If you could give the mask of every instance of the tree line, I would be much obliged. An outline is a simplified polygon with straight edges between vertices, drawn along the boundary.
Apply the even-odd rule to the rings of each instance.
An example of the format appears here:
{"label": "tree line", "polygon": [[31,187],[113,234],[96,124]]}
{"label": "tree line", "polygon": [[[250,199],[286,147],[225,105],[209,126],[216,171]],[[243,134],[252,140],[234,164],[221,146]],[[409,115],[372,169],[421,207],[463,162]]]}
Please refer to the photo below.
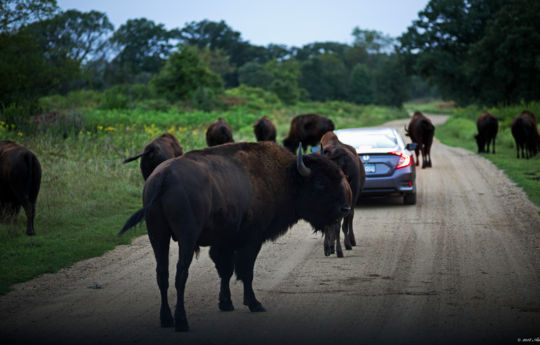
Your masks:
{"label": "tree line", "polygon": [[144,84],[169,101],[190,101],[196,98],[215,99],[225,90],[242,85],[260,88],[272,92],[284,103],[293,104],[300,100],[341,100],[364,104],[400,106],[407,98],[440,95],[463,104],[475,103],[484,104],[510,103],[538,99],[540,72],[540,2],[533,0],[431,0],[404,34],[396,40],[378,31],[353,28],[352,43],[316,42],[299,47],[271,44],[264,46],[253,45],[223,21],[216,22],[207,20],[188,23],[182,28],[167,29],[164,25],[145,18],[130,19],[115,30],[105,13],[95,11],[59,10],[55,0],[5,0],[0,3],[0,106],[5,107],[15,104],[35,104],[39,97],[81,89],[106,90],[116,85]]}

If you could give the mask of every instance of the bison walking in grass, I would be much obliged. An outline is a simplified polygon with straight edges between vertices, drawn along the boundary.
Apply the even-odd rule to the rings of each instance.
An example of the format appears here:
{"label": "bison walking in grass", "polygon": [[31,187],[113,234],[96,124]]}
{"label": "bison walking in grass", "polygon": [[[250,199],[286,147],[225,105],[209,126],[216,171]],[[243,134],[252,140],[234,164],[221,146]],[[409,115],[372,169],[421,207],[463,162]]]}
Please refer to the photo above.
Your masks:
{"label": "bison walking in grass", "polygon": [[148,143],[141,154],[125,159],[122,163],[127,163],[140,158],[140,166],[143,177],[146,180],[157,166],[164,161],[181,155],[184,153],[181,145],[177,138],[168,133],[165,133]]}
{"label": "bison walking in grass", "polygon": [[[253,312],[266,311],[255,295],[252,286],[255,261],[263,243],[281,236],[300,219],[306,220],[316,229],[321,230],[349,213],[351,205],[347,201],[345,177],[337,165],[320,154],[302,156],[300,148],[297,157],[272,142],[255,143],[233,143],[189,152],[184,155],[161,164],[146,181],[143,193],[143,208],[135,213],[126,223],[120,233],[124,232],[144,219],[157,262],[157,281],[161,296],[160,318],[162,327],[175,326],[176,331],[185,331],[189,329],[184,303],[184,291],[192,258],[200,246],[210,246],[210,255],[221,279],[219,298],[219,309],[223,311],[234,310],[229,283],[233,272],[244,284],[243,303]],[[171,238],[179,244],[179,254],[175,284],[177,291],[177,302],[173,320],[166,293],[168,289],[169,246]]]}
{"label": "bison walking in grass", "polygon": [[520,150],[521,152],[521,158],[525,158],[528,159],[534,157],[537,153],[540,147],[540,137],[538,130],[536,118],[534,114],[528,110],[524,110],[512,120],[511,131],[516,144],[517,158],[520,159]]}
{"label": "bison walking in grass", "polygon": [[276,129],[274,125],[266,115],[261,118],[255,122],[254,127],[254,131],[257,141],[276,141]]}
{"label": "bison walking in grass", "polygon": [[36,208],[36,204],[41,182],[41,166],[35,154],[26,148],[11,141],[0,141],[0,218],[9,218],[17,216],[22,206],[25,211],[27,220],[26,227],[26,235],[35,235],[34,222]]}
{"label": "bison walking in grass", "polygon": [[474,136],[477,143],[479,154],[484,152],[489,153],[491,143],[492,149],[492,153],[495,154],[495,140],[497,135],[499,123],[498,119],[494,116],[486,111],[484,111],[478,119],[477,122],[477,126],[478,134]]}
{"label": "bison walking in grass", "polygon": [[234,142],[232,131],[231,127],[225,120],[220,117],[208,127],[206,133],[206,137],[207,145],[210,147],[228,143]]}

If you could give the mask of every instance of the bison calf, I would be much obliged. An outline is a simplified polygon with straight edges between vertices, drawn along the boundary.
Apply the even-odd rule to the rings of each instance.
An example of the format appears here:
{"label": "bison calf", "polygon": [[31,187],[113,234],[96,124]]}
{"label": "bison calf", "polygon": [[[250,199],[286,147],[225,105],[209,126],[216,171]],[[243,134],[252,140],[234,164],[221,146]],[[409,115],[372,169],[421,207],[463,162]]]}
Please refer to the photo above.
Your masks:
{"label": "bison calf", "polygon": [[234,142],[233,138],[232,129],[226,121],[220,117],[214,122],[209,126],[206,132],[206,137],[207,145],[210,147],[232,142]]}
{"label": "bison calf", "polygon": [[313,146],[317,145],[320,141],[321,138],[326,132],[335,130],[334,123],[329,119],[323,116],[315,114],[305,114],[296,116],[292,119],[289,134],[283,141],[283,145],[293,154],[301,141],[304,152],[308,145]]}
{"label": "bison calf", "polygon": [[261,118],[255,122],[254,127],[254,131],[257,141],[271,141],[276,142],[276,129],[274,125],[266,115]]}
{"label": "bison calf", "polygon": [[21,206],[24,208],[27,220],[26,231],[26,235],[35,235],[34,225],[35,208],[41,181],[41,166],[36,156],[26,148],[11,141],[0,141],[0,217],[14,217],[18,215]]}
{"label": "bison calf", "polygon": [[127,163],[135,160],[141,157],[140,166],[144,180],[146,180],[157,166],[161,163],[169,159],[182,155],[183,151],[182,147],[176,137],[169,133],[165,133],[148,143],[141,154],[125,159],[123,163]]}
{"label": "bison calf", "polygon": [[[490,147],[491,142],[492,144],[492,153],[495,153],[495,140],[497,135],[499,122],[497,118],[491,114],[484,110],[483,112],[477,121],[477,127],[478,133],[475,137],[477,144],[479,153],[485,152],[489,153]],[[487,144],[487,150],[485,149]]]}

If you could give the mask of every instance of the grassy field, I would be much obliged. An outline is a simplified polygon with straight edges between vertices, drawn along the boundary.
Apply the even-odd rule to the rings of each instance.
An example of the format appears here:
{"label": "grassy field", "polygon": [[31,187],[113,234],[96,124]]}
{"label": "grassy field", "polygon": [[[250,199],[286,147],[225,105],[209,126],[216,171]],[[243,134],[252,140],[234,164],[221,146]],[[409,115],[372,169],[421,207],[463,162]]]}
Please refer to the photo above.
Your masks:
{"label": "grassy field", "polygon": [[277,126],[279,143],[286,136],[291,118],[298,114],[311,112],[325,115],[332,119],[338,128],[377,125],[390,120],[407,117],[405,110],[371,106],[359,106],[341,102],[322,103],[300,103],[292,107],[279,106],[262,109],[240,106],[221,112],[183,111],[171,107],[163,110],[147,109],[136,107],[129,109],[117,109],[73,108],[51,117],[42,119],[38,125],[18,127],[8,123],[0,123],[0,140],[13,140],[32,150],[41,162],[43,172],[35,222],[36,236],[29,237],[24,234],[26,217],[22,211],[17,220],[17,224],[0,223],[0,295],[8,292],[13,284],[25,281],[44,273],[53,272],[81,260],[100,255],[120,244],[129,243],[132,238],[146,232],[144,225],[118,238],[117,233],[129,216],[140,207],[143,182],[138,163],[122,164],[123,159],[139,152],[149,140],[167,131],[177,136],[186,152],[206,146],[205,135],[206,126],[221,116],[231,124],[236,141],[254,141],[253,122],[264,115],[268,115]]}
{"label": "grassy field", "polygon": [[[528,109],[533,112],[536,116],[540,115],[540,102],[532,102],[534,103],[507,107],[502,107],[486,109],[492,114],[499,118],[499,130],[496,141],[496,154],[492,154],[484,153],[480,154],[494,163],[498,168],[502,170],[519,186],[524,190],[529,197],[536,205],[540,206],[540,154],[531,159],[517,159],[515,144],[510,129],[512,119],[524,109]],[[474,136],[477,132],[476,125],[476,121],[483,109],[473,106],[454,110],[451,118],[442,126],[437,127],[435,136],[445,144],[457,147],[461,147],[477,153],[477,147]]]}

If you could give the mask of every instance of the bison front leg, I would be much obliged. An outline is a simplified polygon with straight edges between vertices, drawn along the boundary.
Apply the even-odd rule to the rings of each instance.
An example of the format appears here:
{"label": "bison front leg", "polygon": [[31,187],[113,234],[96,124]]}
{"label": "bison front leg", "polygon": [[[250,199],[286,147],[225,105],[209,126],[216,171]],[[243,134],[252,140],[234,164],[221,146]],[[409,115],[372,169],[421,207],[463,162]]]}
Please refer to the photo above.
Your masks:
{"label": "bison front leg", "polygon": [[324,252],[325,256],[328,256],[334,253],[335,253],[335,244],[334,246],[335,240],[335,235],[332,227],[326,227],[324,230]]}
{"label": "bison front leg", "polygon": [[266,310],[256,298],[252,286],[254,265],[257,256],[261,248],[261,243],[253,243],[248,243],[248,244],[237,252],[235,263],[235,270],[238,278],[243,282],[244,288],[244,305],[248,306],[251,312],[264,312]]}
{"label": "bison front leg", "polygon": [[231,299],[230,284],[230,280],[234,270],[234,253],[232,250],[220,247],[212,246],[209,253],[211,258],[214,262],[219,275],[221,279],[221,283],[219,297],[219,309],[223,311],[232,311],[235,309]]}
{"label": "bison front leg", "polygon": [[339,220],[337,223],[336,223],[332,226],[332,230],[335,234],[335,239],[336,253],[337,257],[342,258],[344,257],[343,252],[341,245],[340,236],[340,232],[341,228]]}

